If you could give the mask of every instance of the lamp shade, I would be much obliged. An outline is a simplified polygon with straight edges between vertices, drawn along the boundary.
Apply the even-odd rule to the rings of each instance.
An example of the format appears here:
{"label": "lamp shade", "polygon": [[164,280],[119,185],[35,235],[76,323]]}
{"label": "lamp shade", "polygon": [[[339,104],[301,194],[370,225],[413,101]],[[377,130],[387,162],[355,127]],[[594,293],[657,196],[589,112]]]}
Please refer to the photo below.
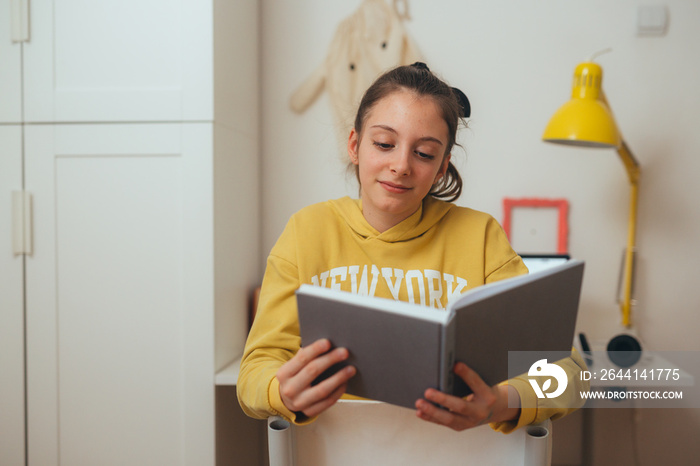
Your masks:
{"label": "lamp shade", "polygon": [[544,141],[555,143],[589,147],[616,148],[621,145],[622,139],[614,118],[606,102],[601,89],[602,79],[602,67],[589,61],[578,65],[575,70],[571,100],[562,106],[553,116],[545,129],[543,136]]}

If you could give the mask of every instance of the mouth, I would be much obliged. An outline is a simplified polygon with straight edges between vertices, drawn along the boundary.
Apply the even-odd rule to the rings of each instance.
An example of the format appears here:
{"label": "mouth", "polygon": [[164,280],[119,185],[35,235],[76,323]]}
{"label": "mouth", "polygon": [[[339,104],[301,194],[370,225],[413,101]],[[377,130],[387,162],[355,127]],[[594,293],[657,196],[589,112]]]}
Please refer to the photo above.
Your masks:
{"label": "mouth", "polygon": [[411,188],[409,187],[398,184],[393,183],[384,181],[379,181],[379,184],[386,190],[393,193],[404,193],[411,190]]}

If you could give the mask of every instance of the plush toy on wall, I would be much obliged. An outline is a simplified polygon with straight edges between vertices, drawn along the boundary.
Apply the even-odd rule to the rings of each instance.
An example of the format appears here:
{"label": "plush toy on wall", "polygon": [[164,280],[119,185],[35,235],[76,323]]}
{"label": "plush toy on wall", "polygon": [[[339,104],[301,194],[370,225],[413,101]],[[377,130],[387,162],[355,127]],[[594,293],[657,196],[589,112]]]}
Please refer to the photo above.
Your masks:
{"label": "plush toy on wall", "polygon": [[397,0],[390,6],[383,0],[364,0],[353,14],[342,21],[337,28],[324,61],[313,72],[293,93],[290,100],[291,109],[298,113],[304,112],[316,99],[325,88],[328,93],[333,110],[339,142],[344,148],[353,122],[355,111],[364,92],[381,73],[396,66],[410,64],[421,59],[419,51],[405,30],[402,21],[408,17],[407,2],[403,0],[404,6],[403,15],[398,12]]}

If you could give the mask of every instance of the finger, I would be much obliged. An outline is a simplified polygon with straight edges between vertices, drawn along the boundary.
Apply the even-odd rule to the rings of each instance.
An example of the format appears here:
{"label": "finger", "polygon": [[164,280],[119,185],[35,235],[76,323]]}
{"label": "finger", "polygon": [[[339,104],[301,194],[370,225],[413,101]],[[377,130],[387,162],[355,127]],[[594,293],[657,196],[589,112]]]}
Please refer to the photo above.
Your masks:
{"label": "finger", "polygon": [[496,398],[491,387],[483,381],[476,371],[475,371],[462,362],[458,362],[455,366],[454,373],[461,377],[470,388],[474,394],[476,399],[480,400],[490,406],[496,402]]}
{"label": "finger", "polygon": [[312,382],[325,371],[332,366],[348,358],[349,352],[344,348],[338,348],[330,352],[318,357],[309,363],[294,376],[286,380],[280,380],[279,392],[285,405],[295,411],[299,411],[325,398],[335,391],[337,387],[347,382],[355,374],[356,370],[353,366],[347,366],[339,370],[326,379],[312,387]]}
{"label": "finger", "polygon": [[327,397],[316,403],[302,410],[302,411],[306,416],[311,417],[317,416],[337,402],[345,392],[347,388],[347,384],[344,384],[336,388],[336,390]]}
{"label": "finger", "polygon": [[[346,361],[349,357],[349,351],[345,348],[336,348],[329,352],[318,356],[303,367],[291,380],[302,388],[309,386],[334,365]],[[337,370],[334,374],[338,372]]]}
{"label": "finger", "polygon": [[425,400],[421,399],[416,402],[416,413],[418,417],[426,421],[445,426],[457,431],[466,430],[479,424],[468,417],[459,415],[449,411],[440,408]]}
{"label": "finger", "polygon": [[453,416],[449,411],[442,409],[424,399],[420,399],[416,401],[417,415],[423,419],[440,424],[445,425],[449,424]]}
{"label": "finger", "polygon": [[[459,422],[466,422],[471,427],[484,422],[492,415],[490,406],[480,401],[476,402],[443,393],[433,389],[428,389],[425,393],[426,400],[430,401],[444,408],[444,409],[436,408],[430,411],[439,422],[454,428]],[[456,420],[451,416],[453,416],[457,416],[463,419]],[[450,416],[445,415],[447,412]]]}
{"label": "finger", "polygon": [[290,378],[297,374],[302,369],[311,361],[318,357],[318,356],[327,352],[331,349],[331,344],[329,340],[325,339],[319,339],[310,345],[300,348],[298,352],[278,370],[277,376],[279,380]]}
{"label": "finger", "polygon": [[[312,408],[316,407],[322,411],[337,401],[345,391],[349,379],[356,374],[356,369],[352,366],[347,366],[332,376],[317,385],[310,387],[308,386],[291,400],[292,406],[288,406],[294,411],[303,411],[306,415],[311,416],[316,415],[319,411],[314,411]],[[284,390],[280,387],[280,391]]]}
{"label": "finger", "polygon": [[444,409],[435,408],[437,413],[449,411],[460,414],[460,415],[472,417],[476,414],[470,406],[474,405],[465,399],[447,394],[434,389],[427,389],[424,395],[426,400],[443,407]]}

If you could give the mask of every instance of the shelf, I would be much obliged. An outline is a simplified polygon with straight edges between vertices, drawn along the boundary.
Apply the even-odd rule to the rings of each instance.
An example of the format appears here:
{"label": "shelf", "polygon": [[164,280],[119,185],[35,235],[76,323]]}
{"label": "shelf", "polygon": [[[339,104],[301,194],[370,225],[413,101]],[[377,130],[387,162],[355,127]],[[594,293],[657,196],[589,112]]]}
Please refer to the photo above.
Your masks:
{"label": "shelf", "polygon": [[241,360],[241,358],[238,358],[223,369],[216,373],[215,380],[215,385],[220,386],[235,386],[237,382]]}

